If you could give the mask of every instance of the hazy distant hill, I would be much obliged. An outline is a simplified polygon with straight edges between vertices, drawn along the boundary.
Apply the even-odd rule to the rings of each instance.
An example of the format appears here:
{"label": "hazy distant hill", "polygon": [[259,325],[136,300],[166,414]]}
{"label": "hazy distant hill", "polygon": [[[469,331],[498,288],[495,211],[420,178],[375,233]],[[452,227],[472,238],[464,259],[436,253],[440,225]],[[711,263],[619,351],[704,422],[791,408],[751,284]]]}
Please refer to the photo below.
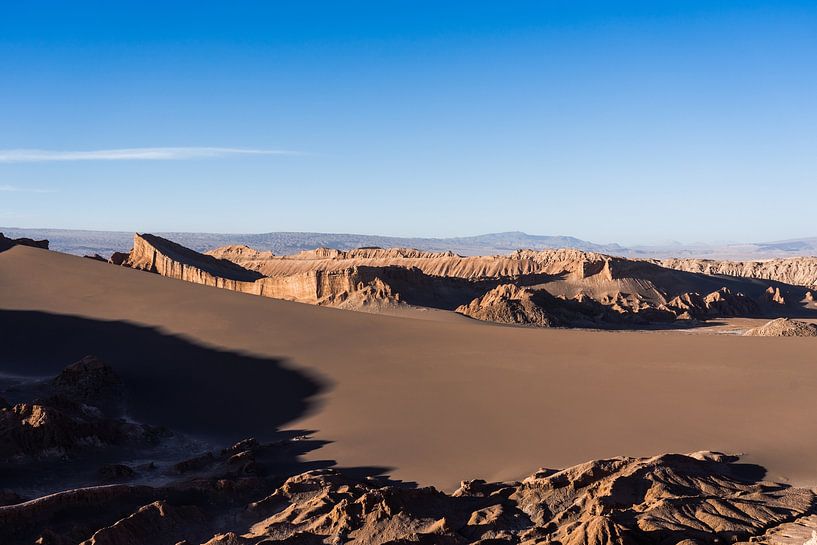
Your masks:
{"label": "hazy distant hill", "polygon": [[[154,233],[197,251],[202,252],[221,246],[233,244],[244,244],[259,250],[268,250],[281,255],[322,247],[345,250],[368,246],[391,247],[408,247],[431,251],[451,251],[464,255],[481,255],[504,254],[517,249],[573,248],[629,257],[653,258],[692,257],[714,259],[761,259],[806,256],[817,256],[817,237],[758,243],[742,243],[718,245],[694,244],[676,244],[624,247],[617,244],[598,244],[568,236],[531,235],[515,231],[465,237],[443,238],[425,238],[393,237],[373,235],[290,232],[279,232],[256,234],[235,234],[164,232]],[[50,240],[52,250],[79,255],[98,253],[106,257],[115,251],[127,251],[132,247],[133,232],[46,229],[27,229],[0,227],[0,231],[13,238],[24,237]]]}
{"label": "hazy distant hill", "polygon": [[[618,245],[602,245],[567,236],[548,236],[530,235],[520,232],[497,233],[467,237],[445,238],[415,238],[352,234],[281,232],[257,234],[233,234],[162,232],[156,234],[200,252],[231,244],[244,244],[259,250],[268,250],[278,254],[290,254],[319,247],[324,247],[345,250],[368,246],[391,247],[408,247],[431,251],[445,251],[450,250],[463,255],[473,255],[505,253],[521,248],[542,249],[563,247],[608,253],[620,253],[625,250]],[[133,232],[42,229],[25,229],[0,227],[0,231],[11,237],[47,238],[50,242],[51,250],[80,255],[97,253],[106,257],[114,251],[128,251],[132,246]]]}

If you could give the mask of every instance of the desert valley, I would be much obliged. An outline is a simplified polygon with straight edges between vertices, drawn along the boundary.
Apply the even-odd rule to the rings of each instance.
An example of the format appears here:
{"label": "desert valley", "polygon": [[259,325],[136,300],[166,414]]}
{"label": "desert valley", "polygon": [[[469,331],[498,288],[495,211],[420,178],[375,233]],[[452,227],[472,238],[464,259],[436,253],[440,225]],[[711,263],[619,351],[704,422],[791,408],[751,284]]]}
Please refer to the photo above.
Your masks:
{"label": "desert valley", "polygon": [[0,545],[817,545],[817,237],[813,196],[817,181],[817,3],[812,0],[699,0],[327,1],[41,0],[0,5]]}
{"label": "desert valley", "polygon": [[283,257],[235,244],[200,253],[160,237],[137,233],[130,252],[82,257],[48,251],[46,241],[3,238],[0,259],[0,299],[4,344],[2,359],[2,499],[0,533],[8,543],[169,543],[247,544],[274,543],[654,543],[740,541],[801,544],[817,526],[817,475],[807,453],[817,448],[811,422],[814,410],[817,271],[814,258],[735,262],[630,259],[572,249],[520,250],[504,255],[470,257],[402,248],[317,249]]}

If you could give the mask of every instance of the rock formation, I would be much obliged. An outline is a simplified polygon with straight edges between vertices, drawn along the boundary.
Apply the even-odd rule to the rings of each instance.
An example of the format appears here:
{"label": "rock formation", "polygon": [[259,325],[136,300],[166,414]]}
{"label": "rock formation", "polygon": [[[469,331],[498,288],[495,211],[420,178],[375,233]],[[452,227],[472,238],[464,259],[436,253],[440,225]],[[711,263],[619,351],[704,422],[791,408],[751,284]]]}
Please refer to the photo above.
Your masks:
{"label": "rock formation", "polygon": [[16,245],[26,246],[48,250],[49,246],[49,240],[35,240],[28,238],[9,238],[0,233],[0,251],[4,251]]}
{"label": "rock formation", "polygon": [[[225,259],[195,252],[160,237],[137,234],[134,238],[134,249],[126,256],[112,256],[111,261],[124,266],[148,271],[180,280],[252,294],[306,303],[351,308],[379,307],[400,304],[399,298],[384,281],[378,278],[370,268],[354,267],[331,271],[315,270],[286,276],[266,277],[260,273]],[[229,255],[233,256],[251,253],[248,249],[230,247]]]}
{"label": "rock formation", "polygon": [[697,273],[769,280],[791,285],[802,286],[810,288],[817,288],[817,257],[799,257],[795,258],[775,259],[756,261],[722,261],[703,259],[667,259],[655,261],[662,266],[673,269]]}
{"label": "rock formation", "polygon": [[458,307],[456,312],[476,319],[501,323],[512,323],[551,327],[555,325],[574,326],[607,327],[619,325],[640,325],[670,323],[679,320],[704,320],[712,318],[752,315],[759,311],[758,305],[752,300],[740,293],[734,294],[727,287],[703,296],[697,293],[685,293],[675,297],[666,303],[653,303],[635,294],[617,293],[604,297],[599,301],[580,293],[573,299],[553,297],[547,291],[516,287],[512,284],[504,284],[465,305]]}
{"label": "rock formation", "polygon": [[541,327],[551,327],[559,324],[559,320],[549,314],[539,305],[533,301],[534,293],[530,290],[518,287],[512,284],[502,284],[466,305],[458,307],[456,312],[478,320],[500,323],[534,325]]}
{"label": "rock formation", "polygon": [[40,398],[30,401],[25,401],[0,408],[0,463],[23,463],[33,459],[63,457],[79,451],[126,445],[134,446],[154,444],[169,433],[165,430],[132,422],[111,413],[121,394],[121,382],[109,366],[91,355],[69,366],[47,385]]}
{"label": "rock formation", "polygon": [[[786,301],[783,295],[782,295],[779,287],[775,287],[769,286],[766,291],[761,298],[762,301],[768,304],[786,305]],[[808,291],[805,297],[806,299],[808,296]]]}
{"label": "rock formation", "polygon": [[133,251],[126,255],[112,255],[110,262],[186,281],[268,297],[355,310],[381,311],[407,305],[452,310],[479,319],[504,323],[547,326],[608,327],[638,327],[684,320],[688,323],[715,318],[781,313],[805,298],[805,289],[779,284],[764,286],[754,281],[672,269],[653,261],[623,258],[572,249],[535,251],[522,249],[505,256],[481,256],[463,257],[450,252],[430,252],[401,248],[363,248],[345,251],[322,248],[287,256],[253,250],[246,246],[228,246],[201,254],[154,235],[135,235]]}
{"label": "rock formation", "polygon": [[75,402],[98,406],[114,403],[122,396],[122,382],[109,365],[94,356],[89,355],[65,368],[52,382],[54,393]]}
{"label": "rock formation", "polygon": [[213,545],[323,544],[352,542],[362,545],[417,543],[442,544],[536,544],[605,545],[682,543],[689,544],[731,543],[748,541],[778,543],[781,535],[817,530],[817,499],[813,491],[759,480],[761,468],[738,463],[737,457],[716,453],[671,454],[647,458],[615,458],[592,461],[559,471],[542,469],[519,482],[490,483],[479,480],[464,481],[452,494],[335,469],[314,469],[288,476],[264,461],[272,451],[288,448],[286,444],[261,445],[247,440],[210,457],[210,464],[160,487],[116,485],[71,490],[27,502],[0,507],[0,537],[7,543],[37,542],[58,545],[80,542],[84,545],[170,545],[180,542]]}
{"label": "rock formation", "polygon": [[746,331],[743,335],[750,336],[795,337],[817,337],[817,325],[787,318],[778,318],[758,327]]}

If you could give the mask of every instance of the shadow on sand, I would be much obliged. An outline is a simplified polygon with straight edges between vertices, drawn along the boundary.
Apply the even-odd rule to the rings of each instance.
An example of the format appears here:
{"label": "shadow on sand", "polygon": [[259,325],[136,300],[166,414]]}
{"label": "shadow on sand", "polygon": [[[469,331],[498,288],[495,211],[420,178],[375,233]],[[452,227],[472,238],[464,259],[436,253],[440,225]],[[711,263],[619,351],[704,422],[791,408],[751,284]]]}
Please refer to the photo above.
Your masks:
{"label": "shadow on sand", "polygon": [[[178,461],[249,438],[276,445],[265,463],[274,475],[289,476],[309,470],[336,467],[335,460],[305,461],[302,456],[320,448],[328,442],[311,438],[312,430],[280,430],[283,426],[317,409],[316,396],[327,388],[327,384],[315,376],[287,365],[281,359],[263,358],[207,347],[156,329],[119,321],[104,321],[72,316],[29,311],[0,310],[0,374],[46,382],[72,363],[91,353],[108,363],[123,380],[125,391],[125,409],[127,416],[139,422],[164,427],[182,435],[176,446],[164,453]],[[77,452],[68,457],[25,465],[0,466],[0,486],[18,489],[30,497],[59,490],[95,484],[97,468],[103,463],[116,463],[142,456],[155,457],[157,452],[143,452],[111,447],[103,451]],[[384,478],[391,468],[381,467],[343,468],[355,475]],[[26,397],[24,388],[16,395]]]}
{"label": "shadow on sand", "polygon": [[2,345],[0,349],[0,372],[25,376],[55,376],[66,366],[89,354],[95,355],[111,365],[124,382],[127,414],[138,421],[225,443],[237,441],[250,436],[265,440],[277,438],[277,430],[283,425],[305,415],[316,407],[315,397],[326,385],[316,377],[284,365],[282,360],[256,357],[202,346],[180,337],[163,333],[156,329],[118,321],[105,321],[39,312],[2,310],[0,314]]}

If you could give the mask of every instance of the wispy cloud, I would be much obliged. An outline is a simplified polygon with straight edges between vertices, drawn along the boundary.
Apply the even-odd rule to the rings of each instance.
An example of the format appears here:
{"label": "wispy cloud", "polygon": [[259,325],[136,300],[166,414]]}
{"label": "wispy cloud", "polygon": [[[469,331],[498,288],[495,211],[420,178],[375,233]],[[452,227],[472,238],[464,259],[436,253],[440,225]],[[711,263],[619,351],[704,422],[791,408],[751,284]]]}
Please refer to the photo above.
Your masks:
{"label": "wispy cloud", "polygon": [[177,160],[207,158],[247,155],[299,155],[303,153],[289,150],[207,147],[161,147],[159,148],[133,148],[78,151],[23,149],[0,149],[0,163],[75,161],[149,160]]}
{"label": "wispy cloud", "polygon": [[0,192],[13,192],[36,193],[51,193],[55,191],[51,189],[35,188],[31,188],[18,186],[8,185],[0,185]]}

